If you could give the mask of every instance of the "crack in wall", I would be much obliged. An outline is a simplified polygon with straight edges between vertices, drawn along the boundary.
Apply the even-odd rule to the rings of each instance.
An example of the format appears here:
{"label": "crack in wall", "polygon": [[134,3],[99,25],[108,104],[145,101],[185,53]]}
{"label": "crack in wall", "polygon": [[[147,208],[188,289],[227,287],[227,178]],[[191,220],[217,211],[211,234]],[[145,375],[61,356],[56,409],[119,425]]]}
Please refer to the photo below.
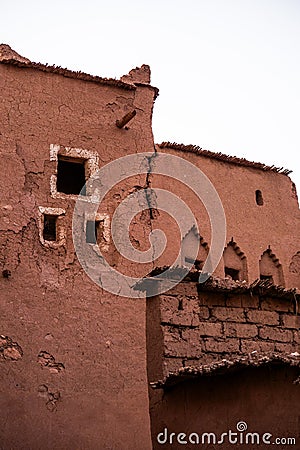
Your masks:
{"label": "crack in wall", "polygon": [[[147,157],[148,166],[148,170],[146,175],[145,192],[146,201],[149,209],[150,223],[151,232],[153,231],[152,224],[152,220],[155,220],[159,214],[159,213],[156,207],[157,205],[156,200],[156,196],[155,192],[151,189],[151,175],[153,171],[154,162],[157,155],[157,153],[155,149],[154,148],[154,153],[149,157]],[[152,261],[152,265],[154,268],[155,262],[155,249],[153,246]]]}

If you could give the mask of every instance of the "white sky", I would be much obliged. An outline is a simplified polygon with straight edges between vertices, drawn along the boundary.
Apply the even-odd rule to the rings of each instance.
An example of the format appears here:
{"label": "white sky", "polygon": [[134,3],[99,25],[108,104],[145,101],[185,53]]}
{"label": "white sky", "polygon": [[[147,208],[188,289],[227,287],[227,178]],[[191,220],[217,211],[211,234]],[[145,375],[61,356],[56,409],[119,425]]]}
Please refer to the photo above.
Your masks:
{"label": "white sky", "polygon": [[0,42],[8,44],[19,53],[36,62],[48,63],[103,76],[118,78],[133,68],[144,63],[152,67],[152,83],[161,90],[155,105],[153,121],[154,138],[157,143],[167,140],[187,144],[195,144],[204,148],[288,168],[293,170],[292,178],[296,183],[300,194],[300,169],[299,165],[300,133],[299,115],[300,107],[300,0],[121,0],[53,0],[49,1],[35,0],[0,0]]}

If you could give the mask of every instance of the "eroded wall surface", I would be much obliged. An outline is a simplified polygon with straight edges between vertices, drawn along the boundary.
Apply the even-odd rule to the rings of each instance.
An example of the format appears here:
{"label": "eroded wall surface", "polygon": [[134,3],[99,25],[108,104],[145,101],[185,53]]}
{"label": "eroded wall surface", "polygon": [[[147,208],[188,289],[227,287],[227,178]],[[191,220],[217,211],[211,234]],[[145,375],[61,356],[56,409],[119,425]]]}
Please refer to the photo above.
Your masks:
{"label": "eroded wall surface", "polygon": [[[0,64],[1,114],[0,145],[2,169],[0,179],[0,287],[1,303],[0,326],[1,411],[0,422],[2,448],[61,449],[151,449],[148,382],[155,382],[188,365],[200,368],[223,358],[233,359],[254,352],[286,355],[299,350],[299,324],[294,296],[277,300],[267,295],[225,294],[218,292],[198,292],[196,283],[182,283],[172,291],[148,300],[147,311],[145,298],[133,299],[109,294],[91,281],[78,262],[73,245],[72,216],[77,195],[61,192],[59,177],[59,160],[83,164],[86,177],[106,164],[128,154],[154,151],[151,121],[156,90],[149,85],[150,74],[147,66],[133,70],[118,82],[29,63],[27,59],[9,60]],[[251,283],[262,275],[288,288],[299,287],[299,209],[294,185],[286,175],[230,163],[172,148],[160,147],[155,150],[186,158],[198,167],[210,178],[222,200],[227,221],[226,252],[215,273],[224,278],[226,264],[231,278],[239,271],[239,282]],[[113,212],[125,197],[144,188],[159,187],[171,190],[189,206],[200,222],[200,236],[192,230],[185,236],[184,246],[187,256],[200,237],[199,270],[210,249],[211,231],[205,205],[201,206],[191,191],[180,183],[152,174],[157,153],[149,159],[148,173],[140,173],[114,186],[97,212],[99,245],[110,265],[132,276],[144,276],[157,266],[172,264],[181,245],[181,237],[175,222],[157,207],[154,194],[147,199],[149,209],[134,217],[130,230],[131,241],[139,251],[149,249],[148,233],[155,228],[163,229],[169,241],[167,249],[155,263],[137,264],[122,257],[112,242],[109,227]],[[159,411],[153,430],[157,429],[163,414],[169,424],[176,416],[172,402],[180,401],[180,409],[187,405],[176,392],[162,404],[160,394],[150,391],[152,415]],[[56,218],[56,238],[51,240],[51,216]],[[120,129],[117,125],[129,113],[133,119]],[[220,416],[229,412],[218,405]],[[199,406],[191,400],[191,413]],[[216,399],[221,387],[214,385]],[[118,232],[124,231],[120,221]]]}
{"label": "eroded wall surface", "polygon": [[[143,449],[151,448],[146,365],[145,318],[145,301],[115,296],[104,291],[90,280],[77,261],[72,240],[72,215],[76,197],[55,192],[55,177],[57,173],[57,161],[55,149],[71,156],[91,157],[98,167],[121,156],[140,151],[153,151],[151,119],[155,91],[146,84],[139,86],[79,79],[60,73],[12,64],[0,64],[1,116],[0,146],[1,158],[0,190],[1,194],[0,292],[1,300],[0,327],[1,410],[0,427],[0,447],[4,449],[20,448],[41,449],[110,449],[114,448]],[[105,218],[134,185],[145,184],[146,174],[115,189],[99,214]],[[57,227],[58,239],[54,242],[43,238],[43,217],[45,213],[59,216]],[[134,120],[125,128],[119,129],[115,122],[134,108],[137,112]],[[149,217],[144,215],[144,222],[138,221],[135,225],[137,240],[140,229],[147,229]],[[102,244],[108,244],[107,230],[102,231]],[[106,248],[106,252],[113,256],[113,249]]]}

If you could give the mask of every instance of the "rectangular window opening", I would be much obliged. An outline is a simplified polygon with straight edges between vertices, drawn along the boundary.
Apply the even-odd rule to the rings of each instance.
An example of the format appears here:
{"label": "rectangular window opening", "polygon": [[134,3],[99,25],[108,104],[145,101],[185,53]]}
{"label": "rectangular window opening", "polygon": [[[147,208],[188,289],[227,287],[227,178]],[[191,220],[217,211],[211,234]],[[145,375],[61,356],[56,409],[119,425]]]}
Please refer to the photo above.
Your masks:
{"label": "rectangular window opening", "polygon": [[194,259],[189,257],[185,257],[185,262],[190,263],[188,264],[193,264],[193,266],[194,266],[196,270],[202,270],[204,265],[204,261],[201,261],[197,259],[195,261]]}
{"label": "rectangular window opening", "polygon": [[57,233],[56,229],[57,221],[57,216],[55,215],[50,215],[46,214],[44,215],[44,219],[43,236],[44,240],[51,241],[56,241],[57,239]]}
{"label": "rectangular window opening", "polygon": [[[70,158],[63,156],[58,155],[57,178],[57,191],[67,194],[79,195],[81,193],[81,195],[86,195],[85,188],[86,177],[85,176],[85,164],[86,160],[79,158]],[[82,192],[81,191],[84,188]]]}
{"label": "rectangular window opening", "polygon": [[92,244],[97,244],[98,240],[100,236],[100,221],[87,221],[86,224],[86,242]]}
{"label": "rectangular window opening", "polygon": [[226,267],[225,268],[225,276],[228,276],[232,278],[233,280],[238,281],[239,281],[240,271],[232,268]]}

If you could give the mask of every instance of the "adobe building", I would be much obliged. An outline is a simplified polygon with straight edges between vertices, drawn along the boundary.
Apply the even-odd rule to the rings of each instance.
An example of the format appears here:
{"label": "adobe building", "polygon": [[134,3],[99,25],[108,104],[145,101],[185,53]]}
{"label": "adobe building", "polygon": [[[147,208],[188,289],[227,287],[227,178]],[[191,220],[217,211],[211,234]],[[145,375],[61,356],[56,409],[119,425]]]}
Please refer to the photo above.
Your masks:
{"label": "adobe building", "polygon": [[[150,69],[145,65],[116,80],[30,62],[5,45],[0,45],[1,126],[0,135],[1,166],[0,207],[0,361],[1,377],[0,400],[0,448],[41,450],[102,449],[146,450],[162,448],[198,448],[206,448],[267,448],[262,436],[269,432],[271,443],[281,438],[278,448],[285,448],[288,437],[296,440],[295,449],[300,446],[299,330],[300,266],[299,208],[296,189],[286,170],[189,146],[170,143],[154,144],[152,130],[152,110],[159,91],[150,85]],[[141,279],[134,288],[142,294],[137,299],[109,293],[91,280],[79,262],[73,244],[72,221],[75,202],[86,180],[100,168],[124,156],[141,152],[152,153],[148,173],[138,173],[113,187],[100,206],[96,220],[86,222],[86,242],[99,247],[112,267]],[[173,218],[156,207],[155,196],[148,202],[149,208],[134,217],[130,229],[130,239],[137,249],[144,252],[149,246],[148,233],[161,228],[172,243],[156,260],[138,265],[119,255],[111,235],[110,225],[114,211],[130,193],[148,188],[171,189],[190,207],[199,222],[199,231],[192,227],[181,240]],[[226,238],[221,261],[204,284],[199,282],[199,275],[209,254],[212,236],[207,211],[190,190],[179,182],[152,173],[151,165],[163,153],[185,159],[200,169],[210,180],[220,197],[226,217]],[[160,289],[166,267],[172,266],[178,247],[182,249],[182,267],[190,262],[190,255],[199,242],[199,250],[194,266],[176,286],[164,293]],[[238,444],[232,443],[220,436],[230,430],[237,432]],[[149,294],[149,284],[157,286],[157,295]],[[182,268],[176,267],[173,274],[175,279]]]}

